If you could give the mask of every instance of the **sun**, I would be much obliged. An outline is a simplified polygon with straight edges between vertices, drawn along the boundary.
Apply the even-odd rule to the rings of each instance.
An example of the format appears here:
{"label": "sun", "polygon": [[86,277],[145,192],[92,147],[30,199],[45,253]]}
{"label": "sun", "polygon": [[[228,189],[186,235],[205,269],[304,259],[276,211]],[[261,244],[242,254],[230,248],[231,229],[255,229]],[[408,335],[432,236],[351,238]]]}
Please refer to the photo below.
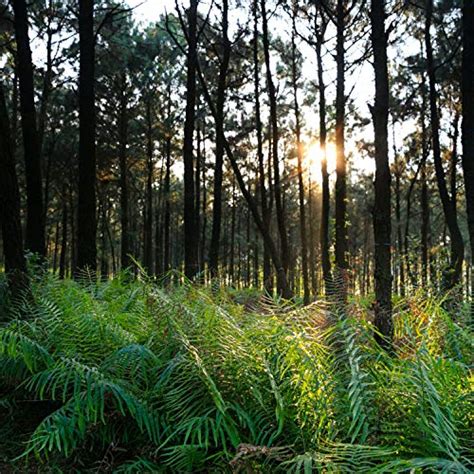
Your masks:
{"label": "sun", "polygon": [[[322,180],[321,169],[321,165],[324,155],[323,151],[320,146],[319,142],[312,142],[306,147],[305,154],[305,168],[311,179],[321,183]],[[328,172],[330,174],[334,172],[336,167],[336,146],[332,143],[328,143],[326,146],[326,156]]]}

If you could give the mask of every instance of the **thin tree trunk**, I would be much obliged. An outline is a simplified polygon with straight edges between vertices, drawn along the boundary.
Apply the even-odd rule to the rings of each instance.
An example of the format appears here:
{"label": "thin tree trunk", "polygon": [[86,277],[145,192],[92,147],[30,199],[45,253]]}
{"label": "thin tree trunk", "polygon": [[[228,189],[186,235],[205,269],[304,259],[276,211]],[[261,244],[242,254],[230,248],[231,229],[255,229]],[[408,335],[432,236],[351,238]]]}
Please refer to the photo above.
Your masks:
{"label": "thin tree trunk", "polygon": [[318,290],[316,268],[316,250],[315,221],[315,200],[313,194],[313,185],[310,174],[308,184],[308,211],[309,217],[309,241],[310,239],[309,248],[309,261],[311,282],[311,286],[313,295],[319,295]]}
{"label": "thin tree trunk", "polygon": [[421,234],[422,272],[422,284],[423,288],[426,288],[428,281],[428,243],[429,221],[429,212],[428,189],[426,170],[427,161],[429,152],[425,117],[426,103],[426,86],[424,74],[423,73],[421,83],[422,102],[421,121],[422,156],[421,179],[421,207],[422,215]]}
{"label": "thin tree trunk", "polygon": [[19,82],[20,100],[25,166],[26,182],[27,206],[26,238],[25,245],[27,249],[44,257],[46,256],[44,223],[41,163],[40,148],[38,138],[34,97],[34,84],[32,59],[28,31],[28,18],[26,0],[14,0],[12,3],[15,16],[14,24],[17,49],[17,66]]}
{"label": "thin tree trunk", "polygon": [[147,163],[146,200],[145,225],[144,260],[144,265],[149,275],[153,274],[153,192],[152,188],[153,178],[153,137],[151,99],[148,97],[146,105],[147,135]]}
{"label": "thin tree trunk", "polygon": [[222,0],[222,17],[221,21],[222,35],[222,58],[220,62],[217,88],[216,105],[216,116],[215,120],[216,132],[216,146],[215,157],[213,203],[213,217],[211,239],[209,253],[209,267],[211,278],[218,277],[219,249],[220,245],[222,206],[222,190],[223,168],[224,146],[223,142],[224,118],[224,109],[226,97],[226,83],[231,51],[231,47],[228,35],[228,0]]}
{"label": "thin tree trunk", "polygon": [[[462,68],[462,83],[461,87],[462,99],[462,112],[463,116],[462,125],[462,160],[465,188],[468,228],[470,238],[471,254],[471,260],[470,269],[474,268],[473,264],[474,260],[474,3],[465,1],[463,5],[463,45]],[[474,314],[474,306],[471,294],[471,320]],[[471,273],[471,286],[473,280]]]}
{"label": "thin tree trunk", "polygon": [[11,134],[3,87],[0,82],[0,221],[2,233],[5,262],[5,270],[7,275],[9,288],[14,298],[20,296],[21,292],[28,288],[28,278],[26,274],[26,263],[24,254],[20,212],[20,197],[11,140]]}
{"label": "thin tree trunk", "polygon": [[298,185],[299,197],[300,236],[301,244],[302,270],[304,302],[305,305],[309,304],[310,296],[308,270],[308,252],[306,228],[305,199],[305,195],[303,177],[303,152],[301,140],[301,135],[300,112],[298,98],[298,84],[297,86],[298,75],[296,59],[297,50],[296,49],[296,26],[297,4],[295,4],[292,19],[292,76],[293,94],[295,121],[295,131],[296,137],[297,159]]}
{"label": "thin tree trunk", "polygon": [[321,20],[321,27],[316,26],[317,36],[316,41],[316,49],[318,76],[319,108],[320,141],[321,161],[322,187],[322,202],[321,213],[320,236],[321,258],[326,295],[330,294],[333,287],[329,249],[329,225],[330,203],[329,176],[327,168],[327,149],[326,144],[327,138],[326,115],[326,104],[324,74],[322,54],[322,48],[324,41],[324,36],[327,25],[327,21],[320,10]]}
{"label": "thin tree trunk", "polygon": [[[265,169],[263,147],[263,136],[260,103],[260,74],[259,49],[258,14],[258,0],[253,0],[253,7],[254,26],[253,39],[254,86],[255,108],[255,122],[257,141],[257,151],[260,197],[260,201],[262,217],[263,222],[269,232],[270,225],[270,212],[268,204],[267,193],[265,182]],[[269,253],[267,246],[264,241],[263,272],[263,276],[264,288],[268,293],[272,293],[271,272],[271,265]]]}
{"label": "thin tree trunk", "polygon": [[201,218],[200,214],[201,208],[201,146],[202,144],[200,123],[198,122],[197,126],[196,135],[196,146],[195,169],[195,203],[196,217],[195,238],[197,241],[198,252],[197,256],[199,272],[199,280],[203,283],[202,264],[200,257],[200,240]]}
{"label": "thin tree trunk", "polygon": [[57,264],[59,247],[60,223],[59,218],[56,222],[55,231],[54,245],[53,260],[53,266],[52,271],[53,269],[53,274],[55,274],[57,269]]}
{"label": "thin tree trunk", "polygon": [[445,219],[451,238],[451,247],[450,268],[444,273],[444,286],[448,289],[454,287],[459,281],[461,274],[464,255],[464,244],[457,220],[453,202],[448,193],[444,170],[442,164],[439,134],[439,128],[440,128],[437,102],[436,79],[430,29],[432,21],[433,0],[427,0],[426,5],[425,36],[425,41],[427,65],[429,84],[429,100],[431,120],[432,138],[433,154],[437,183]]}
{"label": "thin tree trunk", "polygon": [[184,273],[187,278],[193,279],[199,270],[198,259],[198,239],[195,238],[195,231],[197,223],[197,215],[195,204],[194,164],[193,151],[193,140],[195,124],[196,88],[197,46],[197,9],[199,0],[190,0],[190,4],[187,14],[188,23],[187,34],[188,46],[186,64],[187,69],[186,90],[186,106],[184,130],[183,150],[184,172],[184,245],[185,267]]}
{"label": "thin tree trunk", "polygon": [[170,192],[171,158],[171,138],[170,131],[168,131],[168,135],[166,141],[166,165],[164,189],[165,199],[164,231],[164,240],[163,244],[164,248],[164,256],[163,269],[165,273],[171,269],[170,252],[170,224],[171,220],[170,203]]}
{"label": "thin tree trunk", "polygon": [[375,248],[375,294],[376,298],[375,311],[375,325],[384,339],[379,339],[384,345],[389,343],[393,335],[391,288],[392,283],[391,266],[391,178],[388,154],[388,124],[389,102],[389,89],[387,59],[387,33],[385,29],[385,1],[377,0],[371,0],[371,9],[372,43],[374,55],[375,87],[375,102],[372,110],[375,138],[375,163],[376,161],[374,212],[373,216]]}
{"label": "thin tree trunk", "polygon": [[337,0],[336,15],[336,28],[337,32],[336,47],[336,62],[337,68],[336,91],[336,129],[335,133],[336,149],[336,174],[335,197],[335,259],[338,272],[337,279],[335,283],[338,290],[338,297],[343,304],[346,300],[347,294],[347,253],[348,249],[347,234],[347,222],[346,201],[347,197],[346,172],[345,141],[345,105],[346,101],[345,92],[345,39],[346,9],[345,0]]}
{"label": "thin tree trunk", "polygon": [[122,91],[120,100],[119,121],[119,163],[120,209],[121,241],[120,266],[123,271],[131,265],[130,255],[130,237],[129,214],[129,198],[128,175],[127,150],[128,132],[128,121],[127,102],[125,92],[125,75],[122,78]]}
{"label": "thin tree trunk", "polygon": [[[283,271],[287,274],[289,267],[289,256],[290,254],[283,205],[279,165],[279,132],[277,114],[276,92],[273,80],[270,61],[270,50],[266,4],[265,0],[260,1],[261,8],[263,35],[262,35],[266,68],[266,73],[268,93],[270,105],[270,115],[272,134],[272,148],[273,170],[274,189],[275,205],[278,228],[280,238],[281,260],[283,267]],[[279,287],[279,292],[282,293],[283,289]]]}
{"label": "thin tree trunk", "polygon": [[66,259],[67,255],[68,235],[68,208],[67,203],[68,202],[64,201],[62,211],[62,225],[61,247],[59,267],[59,278],[64,279],[66,275]]}
{"label": "thin tree trunk", "polygon": [[199,258],[201,263],[201,267],[203,272],[203,280],[205,281],[205,266],[206,261],[205,254],[206,244],[207,222],[207,197],[206,164],[206,152],[205,141],[206,137],[205,130],[205,121],[202,125],[203,143],[203,147],[201,155],[201,172],[202,194],[202,220],[200,242]]}
{"label": "thin tree trunk", "polygon": [[450,167],[451,165],[450,174],[450,192],[454,215],[457,220],[457,170],[458,158],[457,147],[459,135],[459,119],[460,117],[459,112],[456,112],[453,122],[453,142],[452,149]]}
{"label": "thin tree trunk", "polygon": [[399,283],[400,285],[399,290],[401,295],[404,296],[406,288],[405,266],[408,274],[410,272],[409,268],[408,255],[405,255],[403,249],[402,227],[401,206],[401,175],[402,171],[401,166],[396,148],[394,143],[395,167],[395,213],[397,237],[397,260],[399,272]]}
{"label": "thin tree trunk", "polygon": [[94,89],[95,71],[94,0],[79,0],[79,42],[80,58],[79,81],[79,174],[77,232],[77,266],[79,270],[88,268],[95,273],[97,263],[96,234],[97,230],[96,211],[96,165],[95,142],[95,93]]}

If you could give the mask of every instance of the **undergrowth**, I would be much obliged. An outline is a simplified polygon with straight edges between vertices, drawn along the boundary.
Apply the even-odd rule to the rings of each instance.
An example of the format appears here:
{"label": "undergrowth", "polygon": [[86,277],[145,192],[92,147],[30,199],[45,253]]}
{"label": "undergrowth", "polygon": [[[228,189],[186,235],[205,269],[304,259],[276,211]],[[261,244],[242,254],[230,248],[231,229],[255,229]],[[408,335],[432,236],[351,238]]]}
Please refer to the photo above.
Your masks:
{"label": "undergrowth", "polygon": [[395,310],[395,352],[388,354],[375,344],[369,312],[353,302],[344,317],[339,317],[329,306],[315,303],[304,309],[255,298],[247,306],[225,291],[218,292],[188,285],[163,290],[150,282],[121,276],[106,282],[60,280],[48,275],[32,282],[32,297],[9,308],[9,319],[0,329],[0,470],[37,471],[75,471],[152,472],[470,472],[473,468],[473,332],[457,317],[447,313],[439,301],[418,295],[399,302]]}

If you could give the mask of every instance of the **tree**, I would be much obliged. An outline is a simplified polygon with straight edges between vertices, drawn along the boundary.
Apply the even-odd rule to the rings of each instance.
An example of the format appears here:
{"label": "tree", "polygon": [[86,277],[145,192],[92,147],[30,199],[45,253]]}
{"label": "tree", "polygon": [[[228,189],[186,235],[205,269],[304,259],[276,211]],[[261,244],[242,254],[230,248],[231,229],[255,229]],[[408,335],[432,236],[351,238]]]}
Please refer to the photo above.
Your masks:
{"label": "tree", "polygon": [[439,133],[440,127],[437,101],[438,97],[436,85],[436,68],[434,63],[434,59],[430,28],[432,23],[433,5],[433,0],[426,0],[425,27],[425,41],[428,81],[429,81],[429,104],[431,120],[431,128],[433,155],[437,183],[445,220],[448,227],[451,239],[451,247],[450,268],[444,273],[444,285],[446,289],[453,288],[459,281],[461,274],[464,255],[464,245],[462,235],[460,231],[454,207],[454,202],[448,192],[445,175],[442,163]]}
{"label": "tree", "polygon": [[186,67],[187,71],[186,82],[186,107],[184,128],[183,151],[184,173],[184,239],[185,273],[186,277],[191,279],[195,277],[199,270],[198,251],[199,253],[199,241],[196,237],[195,233],[198,223],[198,212],[195,201],[194,165],[193,142],[195,123],[195,110],[197,93],[196,88],[197,46],[197,11],[199,0],[190,0],[190,5],[187,14],[188,23],[186,32],[188,45],[186,59]]}
{"label": "tree", "polygon": [[335,260],[338,273],[336,284],[340,298],[345,301],[347,289],[347,253],[348,249],[347,236],[347,196],[345,142],[345,106],[346,102],[345,91],[345,37],[346,19],[348,14],[346,0],[337,0],[336,11],[336,63],[337,67],[336,90],[336,128],[335,132],[336,152],[335,218]]}
{"label": "tree", "polygon": [[221,22],[222,36],[222,58],[220,58],[219,71],[216,98],[216,139],[215,162],[214,172],[213,213],[212,230],[209,254],[209,270],[212,277],[216,277],[218,273],[219,252],[220,242],[222,211],[222,190],[223,168],[224,146],[222,139],[223,135],[224,119],[224,110],[226,95],[226,85],[231,51],[231,47],[228,35],[228,0],[222,0],[222,18]]}
{"label": "tree", "polygon": [[266,6],[266,0],[261,0],[260,3],[262,19],[262,38],[266,69],[266,75],[268,94],[270,106],[270,116],[272,136],[273,185],[277,222],[280,240],[281,254],[281,259],[284,271],[288,272],[290,261],[290,253],[283,205],[281,181],[280,176],[279,147],[279,134],[276,92],[275,86],[272,75],[270,56],[270,41],[268,27],[268,18]]}
{"label": "tree", "polygon": [[28,19],[27,8],[25,0],[13,0],[15,34],[17,47],[17,66],[19,82],[20,100],[25,166],[27,198],[26,249],[45,257],[46,253],[45,242],[41,163],[34,98],[35,93],[34,88],[33,68],[28,30]]}
{"label": "tree", "polygon": [[79,175],[78,198],[77,231],[77,270],[87,269],[92,271],[96,270],[97,251],[96,246],[96,233],[97,229],[96,216],[96,166],[95,143],[95,92],[94,87],[95,71],[94,0],[79,0],[79,45],[80,49],[79,90]]}
{"label": "tree", "polygon": [[4,92],[3,85],[0,82],[0,219],[3,242],[3,248],[5,259],[5,270],[7,274],[9,286],[13,296],[17,296],[28,287],[28,279],[26,273],[26,263],[24,254],[20,214],[20,197],[11,140],[11,132]]}
{"label": "tree", "polygon": [[[461,92],[462,96],[462,163],[464,175],[468,228],[470,240],[471,252],[471,268],[473,268],[474,260],[474,3],[465,0],[463,8],[463,44]],[[474,306],[471,301],[471,313]]]}
{"label": "tree", "polygon": [[293,91],[293,96],[295,120],[296,151],[297,155],[298,190],[299,198],[300,231],[301,247],[302,269],[304,300],[304,304],[309,304],[310,296],[309,285],[308,262],[308,251],[306,227],[305,193],[303,177],[303,146],[301,142],[301,125],[300,108],[298,98],[298,86],[299,66],[297,62],[296,35],[296,19],[298,8],[296,0],[294,0],[292,15],[292,33],[291,38],[292,50],[291,59],[291,71]]}
{"label": "tree", "polygon": [[328,21],[323,9],[316,4],[315,23],[315,30],[316,42],[315,47],[317,59],[318,92],[319,96],[319,137],[320,149],[322,157],[321,162],[322,190],[321,219],[320,234],[321,257],[323,276],[327,296],[333,289],[333,285],[331,271],[331,264],[329,250],[329,226],[330,204],[329,176],[327,166],[327,142],[326,107],[326,87],[324,79],[324,73],[322,52]]}
{"label": "tree", "polygon": [[391,178],[388,154],[388,124],[389,102],[389,90],[387,56],[387,33],[385,29],[385,1],[377,0],[372,0],[370,13],[371,21],[371,35],[374,59],[375,85],[375,101],[372,112],[375,140],[375,160],[376,164],[375,181],[375,194],[373,220],[375,245],[375,325],[382,335],[389,341],[393,334],[391,288],[392,283],[391,266]]}

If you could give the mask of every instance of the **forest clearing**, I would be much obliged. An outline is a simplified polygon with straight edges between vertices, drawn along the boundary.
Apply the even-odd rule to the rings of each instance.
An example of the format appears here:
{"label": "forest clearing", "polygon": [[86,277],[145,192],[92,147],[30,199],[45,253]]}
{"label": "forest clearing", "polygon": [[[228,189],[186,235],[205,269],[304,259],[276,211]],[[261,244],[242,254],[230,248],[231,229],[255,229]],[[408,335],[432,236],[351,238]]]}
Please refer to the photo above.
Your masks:
{"label": "forest clearing", "polygon": [[0,0],[0,473],[281,473],[471,473],[474,469],[474,0]]}

